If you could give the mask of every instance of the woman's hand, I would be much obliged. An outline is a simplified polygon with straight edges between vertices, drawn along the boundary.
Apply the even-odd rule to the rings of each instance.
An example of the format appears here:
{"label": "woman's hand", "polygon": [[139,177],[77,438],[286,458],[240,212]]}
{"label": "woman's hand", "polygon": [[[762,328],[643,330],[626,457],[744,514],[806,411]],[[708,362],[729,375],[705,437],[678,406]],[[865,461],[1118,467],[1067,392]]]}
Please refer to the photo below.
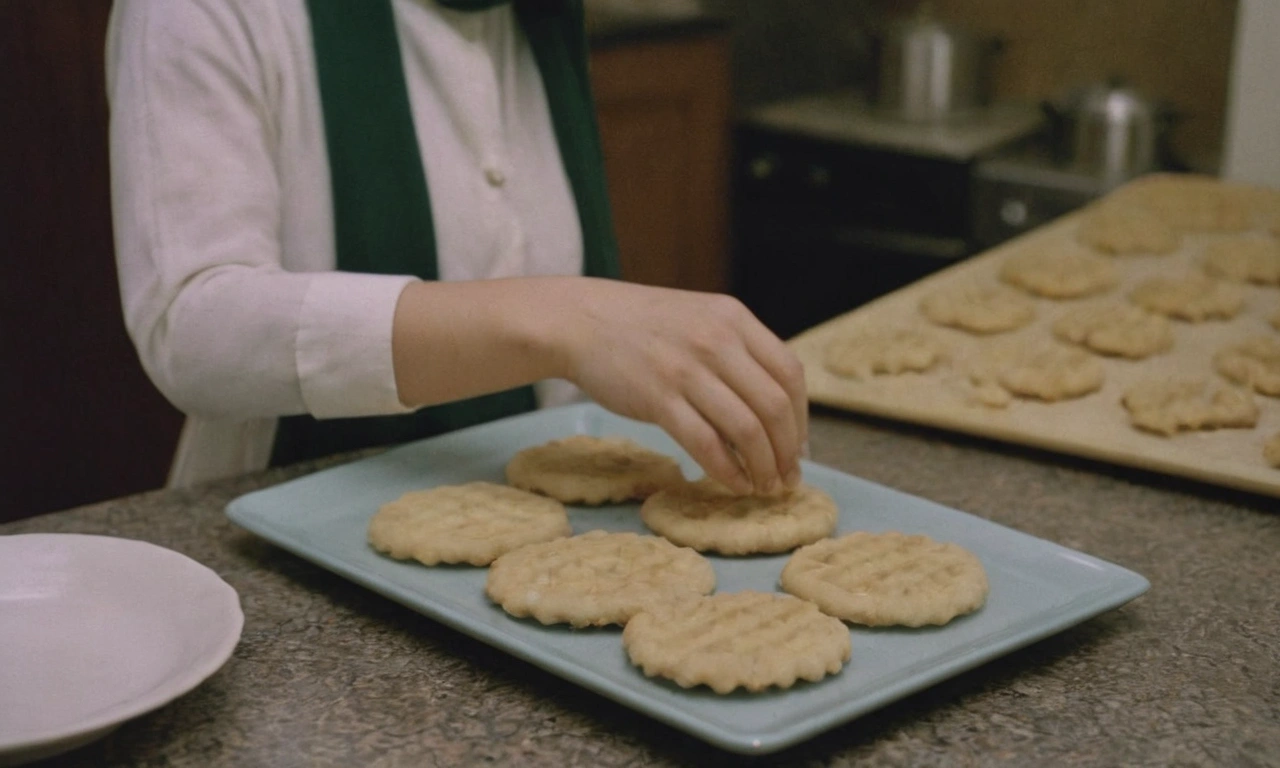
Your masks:
{"label": "woman's hand", "polygon": [[398,392],[405,405],[424,405],[468,397],[552,377],[573,381],[600,404],[618,414],[660,425],[714,478],[739,493],[769,493],[800,482],[799,456],[807,437],[807,401],[802,367],[792,352],[735,299],[723,295],[650,287],[610,280],[576,277],[546,277],[462,282],[416,282],[405,288],[396,307],[392,346]]}
{"label": "woman's hand", "polygon": [[739,493],[772,493],[784,486],[793,487],[800,481],[799,457],[807,436],[807,398],[802,367],[795,355],[736,299],[727,296],[645,286],[605,280],[577,279],[570,295],[558,296],[543,309],[553,315],[552,335],[562,360],[564,375],[612,412],[661,425],[709,474]]}

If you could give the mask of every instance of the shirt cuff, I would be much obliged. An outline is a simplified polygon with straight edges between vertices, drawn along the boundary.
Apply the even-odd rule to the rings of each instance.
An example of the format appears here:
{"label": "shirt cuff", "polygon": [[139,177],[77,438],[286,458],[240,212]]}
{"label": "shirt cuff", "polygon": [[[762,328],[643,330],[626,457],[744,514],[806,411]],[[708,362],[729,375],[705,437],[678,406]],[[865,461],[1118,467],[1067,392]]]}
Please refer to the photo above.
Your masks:
{"label": "shirt cuff", "polygon": [[402,404],[396,388],[391,342],[396,303],[405,286],[416,279],[410,276],[332,272],[314,274],[304,297],[300,313],[296,357],[302,399],[309,413],[319,419],[407,413],[412,410]]}

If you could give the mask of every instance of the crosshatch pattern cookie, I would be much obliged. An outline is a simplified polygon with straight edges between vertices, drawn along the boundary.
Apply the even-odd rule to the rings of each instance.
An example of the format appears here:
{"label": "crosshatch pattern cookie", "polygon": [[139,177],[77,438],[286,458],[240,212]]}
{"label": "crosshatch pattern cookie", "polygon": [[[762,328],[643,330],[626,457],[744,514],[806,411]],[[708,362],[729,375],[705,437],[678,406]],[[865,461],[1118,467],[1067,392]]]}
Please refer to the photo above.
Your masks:
{"label": "crosshatch pattern cookie", "polygon": [[1069,244],[1062,244],[1051,249],[1019,252],[1006,259],[1002,265],[999,275],[1004,282],[1038,296],[1056,299],[1076,298],[1104,292],[1114,287],[1118,281],[1118,274],[1110,260]]}
{"label": "crosshatch pattern cookie", "polygon": [[569,536],[572,531],[565,508],[560,502],[510,487],[486,482],[475,482],[411,492],[380,507],[370,521],[368,532],[369,542],[376,550],[397,559],[414,559],[426,565],[465,563],[478,566],[486,565],[507,552],[524,545]]}
{"label": "crosshatch pattern cookie", "polygon": [[1053,323],[1052,332],[1061,340],[1082,346],[1104,355],[1141,359],[1170,349],[1174,343],[1171,325],[1167,318],[1132,305],[1113,304],[1100,307],[1094,306],[1078,307],[1066,312]]}
{"label": "crosshatch pattern cookie", "polygon": [[1258,407],[1249,393],[1239,388],[1216,384],[1211,387],[1206,379],[1150,379],[1135,384],[1123,396],[1122,402],[1130,414],[1131,424],[1137,428],[1169,437],[1183,430],[1207,430],[1221,428],[1251,428],[1256,425],[1259,412]]}
{"label": "crosshatch pattern cookie", "polygon": [[1091,212],[1081,223],[1076,234],[1076,241],[1101,253],[1113,255],[1138,254],[1166,254],[1175,251],[1180,243],[1180,236],[1156,216],[1140,207],[1109,204]]}
{"label": "crosshatch pattern cookie", "polygon": [[922,299],[920,310],[928,319],[940,325],[956,328],[977,334],[990,334],[1013,330],[1029,324],[1035,317],[1034,305],[1029,299],[1008,288],[996,286],[961,285],[936,291]]}
{"label": "crosshatch pattern cookie", "polygon": [[489,567],[485,593],[508,613],[517,617],[532,617],[544,624],[567,623],[575,627],[623,625],[636,613],[653,603],[710,593],[715,588],[716,578],[711,563],[692,549],[679,547],[660,537],[596,530],[575,537],[524,546],[501,556]]}
{"label": "crosshatch pattern cookie", "polygon": [[798,680],[816,681],[839,672],[851,654],[850,631],[837,619],[820,612],[815,604],[784,594],[744,591],[668,603],[638,613],[623,630],[623,644],[632,663],[641,668],[646,676],[668,678],[685,689],[704,684],[720,695],[740,688],[756,693],[772,687],[789,688]]}
{"label": "crosshatch pattern cookie", "polygon": [[640,513],[642,521],[654,532],[681,546],[728,555],[785,552],[828,535],[836,528],[837,508],[831,497],[822,491],[803,484],[793,490],[771,496],[738,496],[713,480],[705,478],[696,482],[682,484],[656,493],[643,503]]}
{"label": "crosshatch pattern cookie", "polygon": [[858,624],[869,626],[903,625],[913,627],[945,624],[958,616],[973,612],[984,604],[989,587],[985,570],[976,556],[956,544],[939,542],[922,535],[908,535],[898,532],[873,533],[857,531],[838,538],[825,539],[795,551],[781,573],[781,587],[789,593],[814,602],[824,613]]}
{"label": "crosshatch pattern cookie", "polygon": [[658,490],[685,481],[676,459],[648,449],[626,438],[577,435],[518,451],[505,468],[507,480],[513,486],[545,495],[566,503],[594,505],[644,499]]}
{"label": "crosshatch pattern cookie", "polygon": [[1050,342],[1045,344],[1023,345],[998,370],[997,379],[1001,386],[1016,395],[1051,402],[1082,397],[1101,388],[1105,376],[1103,367],[1097,358],[1081,350]]}
{"label": "crosshatch pattern cookie", "polygon": [[1244,296],[1239,287],[1207,276],[1194,274],[1181,277],[1158,277],[1149,279],[1138,286],[1131,292],[1130,299],[1136,304],[1150,311],[1183,320],[1197,322],[1213,319],[1231,319],[1244,307]]}
{"label": "crosshatch pattern cookie", "polygon": [[1261,394],[1280,398],[1280,339],[1264,336],[1257,336],[1220,350],[1214,357],[1215,367],[1222,375],[1234,382],[1248,387]]}
{"label": "crosshatch pattern cookie", "polygon": [[830,372],[843,377],[857,379],[868,379],[876,375],[895,375],[907,372],[922,372],[931,369],[942,357],[942,348],[932,336],[915,330],[880,329],[840,335],[832,339],[825,348],[824,367]]}
{"label": "crosshatch pattern cookie", "polygon": [[1207,275],[1234,281],[1271,285],[1280,284],[1280,242],[1268,237],[1249,236],[1235,237],[1210,244],[1205,251],[1202,266]]}

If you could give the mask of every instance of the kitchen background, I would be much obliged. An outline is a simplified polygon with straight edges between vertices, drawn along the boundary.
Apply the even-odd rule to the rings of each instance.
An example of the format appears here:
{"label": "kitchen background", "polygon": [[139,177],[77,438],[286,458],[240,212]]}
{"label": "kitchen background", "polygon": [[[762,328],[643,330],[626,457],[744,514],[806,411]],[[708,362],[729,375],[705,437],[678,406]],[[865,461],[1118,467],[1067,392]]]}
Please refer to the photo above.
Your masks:
{"label": "kitchen background", "polygon": [[[915,0],[587,0],[592,66],[626,277],[644,282],[738,292],[784,335],[982,247],[974,233],[975,209],[971,183],[984,156],[1005,140],[1012,122],[940,154],[903,145],[934,140],[900,130],[892,147],[831,136],[832,112],[798,118],[777,104],[864,88],[873,73],[872,33],[882,21],[915,12]],[[10,288],[0,307],[0,396],[7,405],[0,420],[0,521],[161,486],[182,419],[146,382],[123,330],[115,284],[110,230],[102,44],[110,0],[5,0],[0,6],[0,177],[0,284]],[[1222,162],[1233,177],[1280,182],[1274,139],[1280,126],[1272,84],[1280,4],[1263,0],[933,0],[935,17],[1004,41],[994,69],[993,98],[1035,123],[1038,102],[1117,74],[1153,99],[1168,101],[1181,115],[1170,138],[1174,153],[1191,167],[1214,172]],[[985,215],[1020,213],[996,200]],[[802,123],[826,121],[824,136],[814,136]]]}

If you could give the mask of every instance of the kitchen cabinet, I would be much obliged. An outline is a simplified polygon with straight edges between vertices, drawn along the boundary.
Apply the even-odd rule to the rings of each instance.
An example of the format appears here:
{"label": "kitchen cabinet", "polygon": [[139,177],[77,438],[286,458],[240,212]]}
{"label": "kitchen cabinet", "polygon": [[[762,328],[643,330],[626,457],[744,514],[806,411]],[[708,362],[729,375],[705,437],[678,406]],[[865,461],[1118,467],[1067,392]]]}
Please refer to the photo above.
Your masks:
{"label": "kitchen cabinet", "polygon": [[726,29],[714,23],[693,21],[672,28],[650,27],[638,31],[619,24],[606,33],[598,26],[592,36],[591,73],[624,278],[635,282],[697,290],[722,291],[728,288],[728,186],[730,143],[730,40]]}

